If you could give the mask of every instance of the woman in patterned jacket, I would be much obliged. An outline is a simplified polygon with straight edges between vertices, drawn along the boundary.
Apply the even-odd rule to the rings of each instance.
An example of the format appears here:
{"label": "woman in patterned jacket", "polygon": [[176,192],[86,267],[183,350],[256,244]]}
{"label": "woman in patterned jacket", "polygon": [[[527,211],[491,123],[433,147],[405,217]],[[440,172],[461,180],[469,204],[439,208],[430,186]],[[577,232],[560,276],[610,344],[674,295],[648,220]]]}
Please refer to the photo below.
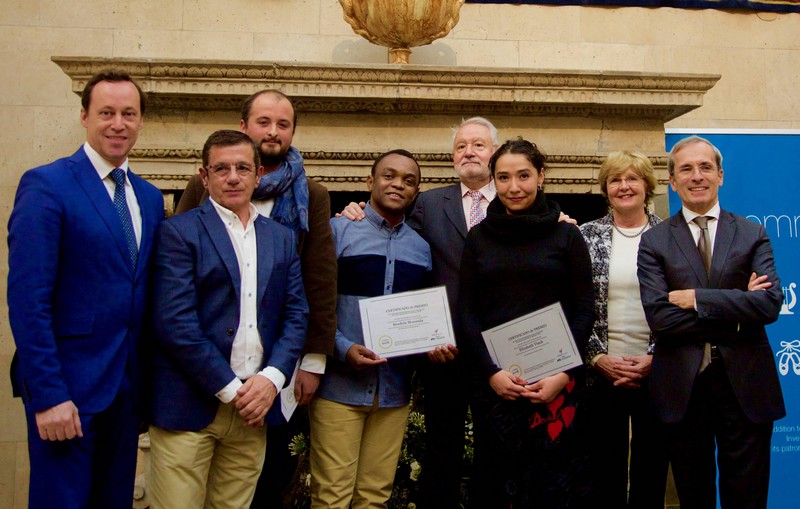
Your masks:
{"label": "woman in patterned jacket", "polygon": [[636,267],[639,240],[645,231],[661,221],[646,209],[654,194],[657,183],[652,164],[646,156],[638,152],[618,151],[610,154],[601,166],[598,181],[610,207],[608,215],[579,227],[590,250],[594,283],[596,319],[587,349],[589,425],[595,498],[598,507],[663,509],[668,467],[667,453],[663,445],[664,437],[649,406],[647,391],[653,348],[651,336],[641,302]]}

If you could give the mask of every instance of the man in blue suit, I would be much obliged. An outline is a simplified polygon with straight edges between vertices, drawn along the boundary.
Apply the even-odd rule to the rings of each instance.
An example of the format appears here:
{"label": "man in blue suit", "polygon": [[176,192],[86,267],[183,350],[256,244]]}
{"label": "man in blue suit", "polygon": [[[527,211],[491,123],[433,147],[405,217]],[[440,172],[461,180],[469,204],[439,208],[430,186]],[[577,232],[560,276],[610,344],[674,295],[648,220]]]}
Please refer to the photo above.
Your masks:
{"label": "man in blue suit", "polygon": [[82,93],[81,121],[87,132],[86,143],[72,155],[26,172],[21,179],[9,223],[9,261],[8,300],[10,321],[17,350],[11,373],[15,395],[22,396],[26,408],[30,462],[29,508],[131,508],[140,420],[140,344],[153,235],[164,214],[162,193],[129,170],[127,155],[136,141],[145,108],[145,95],[126,73],[104,72],[90,79]]}
{"label": "man in blue suit", "polygon": [[225,129],[212,134],[203,147],[201,177],[210,197],[199,207],[164,221],[159,229],[154,266],[154,322],[156,334],[153,368],[153,412],[150,433],[151,443],[150,500],[152,509],[233,508],[249,507],[264,460],[266,437],[263,427],[266,414],[291,376],[305,340],[308,310],[303,288],[295,236],[292,230],[260,215],[250,200],[263,172],[258,148],[245,133]]}

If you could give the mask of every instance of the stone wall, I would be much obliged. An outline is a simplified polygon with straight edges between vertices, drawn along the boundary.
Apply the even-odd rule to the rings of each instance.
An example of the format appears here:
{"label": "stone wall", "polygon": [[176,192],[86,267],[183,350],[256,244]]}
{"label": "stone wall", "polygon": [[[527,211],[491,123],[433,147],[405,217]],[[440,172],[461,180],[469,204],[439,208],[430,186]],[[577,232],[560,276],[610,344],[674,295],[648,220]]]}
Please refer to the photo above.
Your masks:
{"label": "stone wall", "polygon": [[[50,59],[54,56],[84,56],[123,59],[193,59],[302,62],[329,64],[386,64],[387,51],[353,34],[336,0],[145,0],[113,3],[96,0],[1,0],[0,73],[4,77],[0,105],[4,128],[0,132],[0,237],[4,238],[17,181],[24,170],[73,152],[85,136],[78,121],[79,98],[73,93],[70,78]],[[464,5],[460,21],[448,37],[412,51],[411,64],[420,65],[720,75],[719,81],[704,96],[702,106],[668,122],[667,127],[800,129],[800,15],[744,11],[484,5]],[[0,507],[25,508],[27,495],[27,460],[23,406],[11,397],[7,374],[14,348],[8,324],[6,305],[7,245],[0,242]],[[430,117],[409,115],[400,120],[370,120],[365,128],[352,115],[341,122],[351,127],[348,139],[326,137],[325,122],[315,116],[300,120],[295,142],[300,149],[317,150],[330,146],[348,150],[380,150],[397,141],[391,135],[396,124],[415,130],[421,151],[447,153],[450,137],[448,130],[429,128]],[[538,118],[527,124],[523,118],[501,123],[501,139],[524,132],[549,141],[541,145],[555,154],[569,155],[574,139],[581,139],[582,153],[600,156],[624,144],[636,147],[653,144],[651,135],[635,135],[598,121],[607,136],[588,135],[571,120],[551,125]],[[197,149],[200,128],[236,123],[235,113],[202,113],[160,114],[146,120],[139,147],[159,147],[166,138],[171,145]],[[453,115],[445,123],[456,123],[460,117]],[[182,130],[187,123],[197,127],[192,131]]]}

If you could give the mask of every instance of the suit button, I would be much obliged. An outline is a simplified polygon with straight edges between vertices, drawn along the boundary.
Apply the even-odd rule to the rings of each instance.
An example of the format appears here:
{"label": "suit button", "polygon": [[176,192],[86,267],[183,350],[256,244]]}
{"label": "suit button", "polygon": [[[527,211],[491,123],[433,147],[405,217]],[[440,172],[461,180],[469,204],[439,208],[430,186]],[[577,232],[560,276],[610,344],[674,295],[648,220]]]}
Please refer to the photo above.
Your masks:
{"label": "suit button", "polygon": [[231,328],[228,328],[226,331],[227,336],[233,336],[234,332],[235,331]]}

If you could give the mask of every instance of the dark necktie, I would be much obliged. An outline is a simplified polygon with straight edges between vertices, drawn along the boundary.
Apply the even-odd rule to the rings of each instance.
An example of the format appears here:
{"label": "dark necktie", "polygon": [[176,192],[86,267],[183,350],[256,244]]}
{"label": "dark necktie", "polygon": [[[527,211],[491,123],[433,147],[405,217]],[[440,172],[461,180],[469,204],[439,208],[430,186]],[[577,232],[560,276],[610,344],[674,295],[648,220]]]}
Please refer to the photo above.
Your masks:
{"label": "dark necktie", "polygon": [[[710,276],[712,251],[712,245],[708,228],[709,216],[697,216],[692,220],[701,228],[701,235],[699,236],[697,246],[704,263],[707,274]],[[704,343],[703,357],[701,361],[700,372],[703,372],[711,362],[711,343]]]}
{"label": "dark necktie", "polygon": [[111,171],[110,176],[115,183],[114,200],[114,205],[121,222],[127,243],[131,265],[135,269],[138,256],[138,248],[131,218],[127,203],[125,189],[125,173],[121,168],[116,168]]}
{"label": "dark necktie", "polygon": [[709,216],[697,216],[692,220],[701,228],[701,234],[698,240],[697,246],[703,260],[707,274],[710,274],[712,254],[712,247],[708,225]]}

